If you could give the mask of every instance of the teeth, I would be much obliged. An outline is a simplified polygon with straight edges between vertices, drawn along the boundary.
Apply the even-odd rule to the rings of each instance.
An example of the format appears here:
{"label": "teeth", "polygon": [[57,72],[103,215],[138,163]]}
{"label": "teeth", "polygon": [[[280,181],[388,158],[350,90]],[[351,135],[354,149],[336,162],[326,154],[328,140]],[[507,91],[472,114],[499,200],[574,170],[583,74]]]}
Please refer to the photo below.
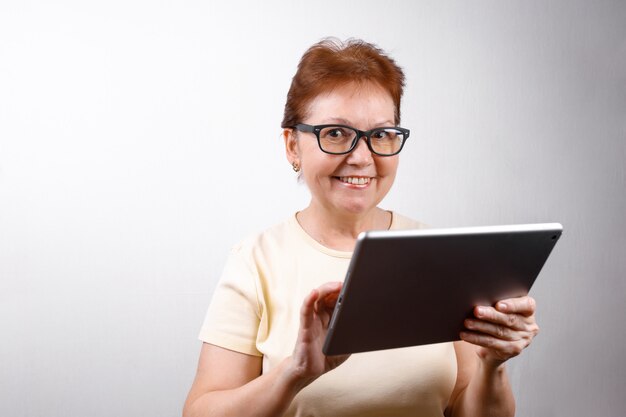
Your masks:
{"label": "teeth", "polygon": [[370,179],[369,178],[359,177],[340,177],[340,181],[356,185],[364,185],[368,183],[369,183]]}

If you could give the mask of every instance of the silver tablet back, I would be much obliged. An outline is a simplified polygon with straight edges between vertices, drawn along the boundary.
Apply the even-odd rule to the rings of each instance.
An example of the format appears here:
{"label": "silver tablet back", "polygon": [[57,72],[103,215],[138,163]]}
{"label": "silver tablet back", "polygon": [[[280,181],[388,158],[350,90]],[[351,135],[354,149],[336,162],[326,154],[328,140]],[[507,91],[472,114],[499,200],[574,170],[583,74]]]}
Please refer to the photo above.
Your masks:
{"label": "silver tablet back", "polygon": [[526,225],[366,232],[359,236],[339,300],[335,308],[323,350],[326,355],[352,353],[458,340],[464,319],[470,316],[475,305],[492,305],[498,300],[527,294],[561,234],[562,226],[558,223]]}

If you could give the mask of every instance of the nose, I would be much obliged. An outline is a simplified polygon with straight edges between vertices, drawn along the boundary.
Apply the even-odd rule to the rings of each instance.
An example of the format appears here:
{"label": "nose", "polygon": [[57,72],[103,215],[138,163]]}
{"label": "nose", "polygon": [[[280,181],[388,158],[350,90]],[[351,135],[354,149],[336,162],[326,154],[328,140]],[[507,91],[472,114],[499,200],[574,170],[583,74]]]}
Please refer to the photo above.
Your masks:
{"label": "nose", "polygon": [[371,152],[368,147],[366,137],[362,136],[358,141],[355,147],[352,152],[348,155],[347,162],[356,165],[367,165],[373,162],[373,157]]}

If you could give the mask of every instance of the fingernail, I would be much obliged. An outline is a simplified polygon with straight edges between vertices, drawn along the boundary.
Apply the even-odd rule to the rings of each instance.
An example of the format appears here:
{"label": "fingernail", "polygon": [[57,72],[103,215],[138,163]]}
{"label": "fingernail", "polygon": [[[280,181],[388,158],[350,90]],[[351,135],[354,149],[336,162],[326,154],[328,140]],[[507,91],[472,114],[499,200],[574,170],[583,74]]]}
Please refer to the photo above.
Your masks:
{"label": "fingernail", "polygon": [[501,302],[499,303],[498,304],[498,309],[501,310],[506,310],[508,306],[507,305],[506,303]]}
{"label": "fingernail", "polygon": [[484,315],[486,311],[484,307],[478,307],[477,310],[477,314],[480,315]]}

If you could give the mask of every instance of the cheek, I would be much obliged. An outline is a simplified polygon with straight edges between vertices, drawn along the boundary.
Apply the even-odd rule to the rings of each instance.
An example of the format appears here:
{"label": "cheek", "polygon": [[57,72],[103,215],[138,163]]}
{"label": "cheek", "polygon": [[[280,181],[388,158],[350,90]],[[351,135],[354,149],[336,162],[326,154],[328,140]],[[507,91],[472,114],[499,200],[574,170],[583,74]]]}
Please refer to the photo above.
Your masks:
{"label": "cheek", "polygon": [[311,157],[302,160],[302,171],[303,177],[309,188],[316,188],[318,184],[321,184],[330,179],[330,177],[336,168],[336,164],[323,158],[318,158]]}
{"label": "cheek", "polygon": [[302,158],[302,168],[306,175],[312,178],[315,177],[326,177],[332,175],[336,170],[339,163],[337,159],[320,152],[315,152],[304,155],[306,156]]}
{"label": "cheek", "polygon": [[377,170],[380,176],[385,177],[394,178],[397,171],[399,161],[397,156],[392,157],[388,157],[394,159],[379,159],[379,163],[377,165]]}

